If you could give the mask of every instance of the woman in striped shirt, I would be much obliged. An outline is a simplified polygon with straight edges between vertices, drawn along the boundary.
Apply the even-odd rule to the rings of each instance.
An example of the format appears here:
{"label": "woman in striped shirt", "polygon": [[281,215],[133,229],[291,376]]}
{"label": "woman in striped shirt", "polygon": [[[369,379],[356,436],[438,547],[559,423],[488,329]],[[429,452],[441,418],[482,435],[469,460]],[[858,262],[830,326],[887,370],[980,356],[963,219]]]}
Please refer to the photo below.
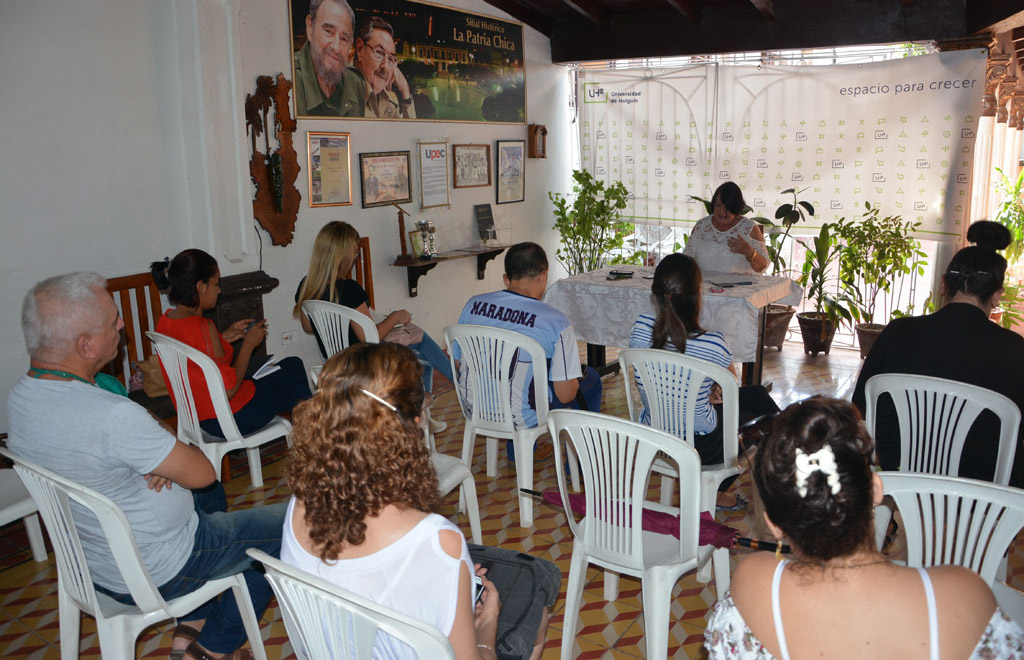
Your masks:
{"label": "woman in striped shirt", "polygon": [[[665,256],[656,269],[651,289],[658,316],[642,313],[634,324],[630,339],[630,348],[652,348],[676,351],[728,369],[735,374],[732,364],[732,354],[721,332],[702,329],[699,318],[702,301],[702,273],[696,261],[688,255],[677,253]],[[723,462],[723,436],[720,424],[721,410],[721,389],[710,379],[705,379],[699,392],[694,417],[694,446],[700,455],[702,464],[711,465]],[[780,410],[762,385],[739,387],[740,424],[762,415],[776,413]],[[719,494],[719,509],[741,509],[745,504],[742,498]],[[643,406],[639,422],[650,424],[650,419],[643,385],[636,379]],[[728,488],[732,481],[727,479],[720,490]]]}

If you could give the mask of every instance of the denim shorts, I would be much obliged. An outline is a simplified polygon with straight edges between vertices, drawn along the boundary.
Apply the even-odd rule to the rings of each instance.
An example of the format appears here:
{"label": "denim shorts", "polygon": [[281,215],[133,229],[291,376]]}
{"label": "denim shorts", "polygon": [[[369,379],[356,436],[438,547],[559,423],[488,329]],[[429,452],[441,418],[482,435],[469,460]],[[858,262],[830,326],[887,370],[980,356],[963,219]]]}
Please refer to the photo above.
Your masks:
{"label": "denim shorts", "polygon": [[545,606],[551,608],[557,600],[561,582],[561,573],[558,567],[549,561],[511,550],[468,544],[471,560],[488,569],[486,576],[494,583],[500,597],[501,607],[498,623],[496,650],[499,660],[528,660],[533,650]]}

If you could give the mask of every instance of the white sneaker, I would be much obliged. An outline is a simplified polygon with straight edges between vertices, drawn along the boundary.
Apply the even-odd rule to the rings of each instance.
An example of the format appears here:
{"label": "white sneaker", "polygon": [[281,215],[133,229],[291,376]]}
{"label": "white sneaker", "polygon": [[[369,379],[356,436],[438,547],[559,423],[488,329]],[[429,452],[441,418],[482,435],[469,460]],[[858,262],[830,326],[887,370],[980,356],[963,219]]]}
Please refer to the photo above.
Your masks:
{"label": "white sneaker", "polygon": [[446,430],[448,426],[446,422],[441,421],[431,418],[429,421],[430,430],[433,434],[437,434],[442,432]]}

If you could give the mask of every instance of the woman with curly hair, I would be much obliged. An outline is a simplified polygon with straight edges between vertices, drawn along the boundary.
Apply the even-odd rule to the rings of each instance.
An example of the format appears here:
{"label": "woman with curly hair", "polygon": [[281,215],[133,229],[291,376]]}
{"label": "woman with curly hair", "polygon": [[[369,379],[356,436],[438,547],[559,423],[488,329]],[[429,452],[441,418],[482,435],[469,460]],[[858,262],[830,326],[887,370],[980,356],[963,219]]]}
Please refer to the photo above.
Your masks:
{"label": "woman with curly hair", "polygon": [[978,575],[963,567],[945,566],[917,569],[895,565],[877,551],[874,540],[873,509],[883,498],[882,478],[872,468],[873,443],[853,405],[845,401],[815,397],[790,406],[774,420],[773,429],[757,454],[754,476],[765,505],[765,519],[773,535],[790,540],[794,558],[780,561],[765,552],[748,556],[735,571],[730,594],[719,600],[704,633],[710,659],[752,659],[825,657],[840,660],[859,658],[1017,658],[1024,652],[1024,631],[997,608],[993,593]]}
{"label": "woman with curly hair", "polygon": [[[294,410],[293,447],[288,479],[293,492],[283,530],[281,560],[435,627],[448,637],[459,660],[483,658],[539,658],[546,634],[547,610],[557,596],[561,575],[552,564],[514,552],[473,546],[472,556],[460,529],[436,512],[439,486],[419,424],[424,399],[419,363],[414,353],[400,344],[357,344],[330,358],[321,372],[317,394]],[[384,636],[375,642],[375,657],[402,658],[415,656],[406,646]],[[517,586],[499,594],[506,565],[519,575]],[[483,593],[474,611],[473,573],[481,576]],[[498,616],[507,609],[514,620]],[[537,584],[524,592],[524,585]]]}

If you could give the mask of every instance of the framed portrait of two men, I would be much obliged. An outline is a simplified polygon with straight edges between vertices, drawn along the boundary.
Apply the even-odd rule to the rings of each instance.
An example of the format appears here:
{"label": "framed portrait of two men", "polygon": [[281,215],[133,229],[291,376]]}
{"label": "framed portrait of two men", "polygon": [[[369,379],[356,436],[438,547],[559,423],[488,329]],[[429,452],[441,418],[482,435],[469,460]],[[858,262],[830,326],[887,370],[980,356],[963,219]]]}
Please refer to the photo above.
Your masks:
{"label": "framed portrait of two men", "polygon": [[414,0],[348,0],[351,14],[339,0],[321,0],[312,13],[310,0],[289,0],[289,14],[293,61],[292,82],[296,117],[477,122],[526,124],[526,97],[522,24]]}

